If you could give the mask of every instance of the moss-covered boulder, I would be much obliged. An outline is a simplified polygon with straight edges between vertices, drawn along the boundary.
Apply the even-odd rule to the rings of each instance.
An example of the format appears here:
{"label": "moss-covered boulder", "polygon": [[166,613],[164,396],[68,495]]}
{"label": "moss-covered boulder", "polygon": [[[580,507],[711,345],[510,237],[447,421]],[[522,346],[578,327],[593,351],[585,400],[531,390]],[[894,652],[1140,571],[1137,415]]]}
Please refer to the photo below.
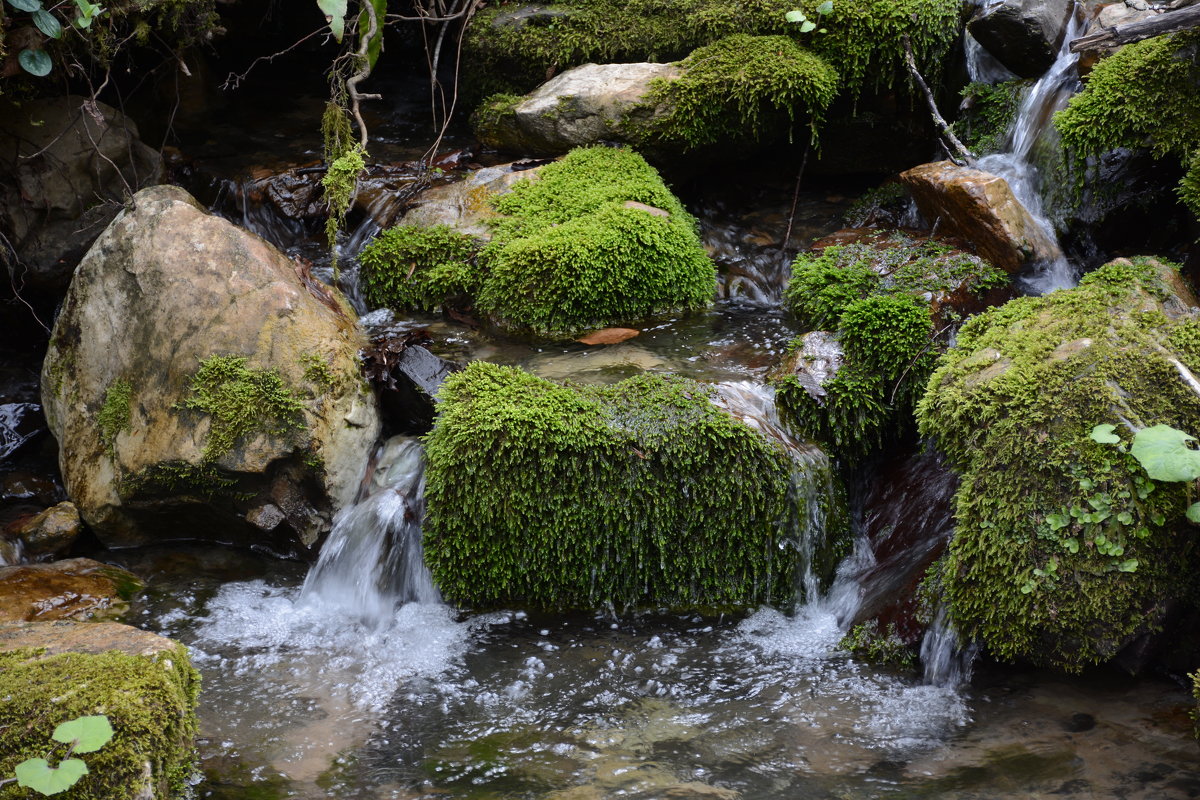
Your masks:
{"label": "moss-covered boulder", "polygon": [[[789,494],[794,465],[779,447],[713,404],[712,390],[687,379],[646,374],[609,386],[561,386],[513,368],[477,362],[446,380],[441,395],[441,416],[427,440],[428,473],[425,556],[440,590],[452,601],[470,606],[525,605],[547,608],[741,605],[792,599],[800,560],[799,526],[809,518],[806,498],[800,508]],[[833,502],[823,495],[810,502]]]}
{"label": "moss-covered boulder", "polygon": [[960,331],[957,345],[944,355],[917,410],[921,432],[934,438],[963,476],[955,501],[956,530],[940,577],[954,620],[963,636],[984,643],[994,655],[1073,671],[1110,659],[1126,644],[1160,625],[1169,602],[1190,592],[1195,571],[1195,534],[1184,520],[1185,487],[1151,480],[1133,457],[1113,444],[1094,441],[1090,434],[1098,424],[1113,424],[1123,431],[1164,424],[1195,433],[1200,401],[1193,374],[1200,369],[1200,315],[1173,268],[1150,259],[1121,260],[1087,275],[1077,288],[1037,298],[1020,298],[970,320]]}
{"label": "moss-covered boulder", "polygon": [[[105,714],[114,730],[113,739],[96,751],[77,755],[89,770],[64,796],[77,800],[165,800],[186,796],[194,769],[195,706],[200,683],[183,644],[116,623],[0,623],[0,776],[12,776],[16,765],[28,758],[45,758],[49,751],[60,757],[66,748],[50,739],[58,724],[83,716]],[[0,798],[16,800],[34,796],[30,790],[11,783],[0,787]]]}
{"label": "moss-covered boulder", "polygon": [[170,539],[198,538],[293,552],[312,546],[329,527],[335,510],[355,497],[365,454],[380,430],[373,396],[361,377],[357,353],[366,342],[338,298],[287,257],[256,236],[210,214],[180,188],[161,186],[142,190],[102,234],[79,265],[55,326],[42,372],[43,401],[49,426],[60,444],[59,459],[67,490],[86,523],[110,546],[128,546]]}
{"label": "moss-covered boulder", "polygon": [[911,430],[911,411],[924,386],[938,352],[944,348],[950,326],[964,312],[975,309],[987,291],[1008,282],[1004,275],[981,259],[934,239],[918,239],[899,232],[849,231],[839,238],[831,237],[822,247],[796,257],[784,303],[809,333],[794,340],[781,364],[771,373],[781,404],[803,434],[822,442],[844,458],[856,459]]}
{"label": "moss-covered boulder", "polygon": [[368,298],[396,308],[433,308],[454,297],[465,297],[492,323],[506,331],[547,336],[569,336],[671,310],[693,309],[709,305],[716,291],[715,268],[699,240],[694,219],[641,156],[629,150],[601,147],[578,149],[500,194],[484,194],[500,215],[490,220],[492,240],[476,254],[463,235],[446,228],[388,231],[364,250],[362,277]]}

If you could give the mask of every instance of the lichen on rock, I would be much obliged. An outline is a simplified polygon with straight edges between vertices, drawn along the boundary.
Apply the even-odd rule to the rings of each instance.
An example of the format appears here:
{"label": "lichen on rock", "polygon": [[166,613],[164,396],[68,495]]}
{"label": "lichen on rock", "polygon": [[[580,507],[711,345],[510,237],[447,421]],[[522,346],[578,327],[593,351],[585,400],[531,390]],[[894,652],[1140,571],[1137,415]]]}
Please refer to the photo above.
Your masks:
{"label": "lichen on rock", "polygon": [[955,511],[957,528],[940,576],[952,616],[963,636],[983,642],[994,655],[1072,671],[1111,659],[1125,644],[1159,626],[1168,602],[1186,591],[1194,566],[1194,534],[1183,531],[1184,491],[1179,485],[1151,482],[1132,456],[1089,438],[1093,427],[1102,423],[1139,428],[1161,423],[1193,431],[1200,414],[1200,397],[1181,376],[1181,370],[1200,370],[1200,324],[1191,299],[1180,300],[1179,276],[1173,267],[1150,259],[1118,260],[1086,276],[1077,288],[1037,298],[1020,298],[969,320],[933,374],[917,412],[921,433],[933,437],[962,475]]}

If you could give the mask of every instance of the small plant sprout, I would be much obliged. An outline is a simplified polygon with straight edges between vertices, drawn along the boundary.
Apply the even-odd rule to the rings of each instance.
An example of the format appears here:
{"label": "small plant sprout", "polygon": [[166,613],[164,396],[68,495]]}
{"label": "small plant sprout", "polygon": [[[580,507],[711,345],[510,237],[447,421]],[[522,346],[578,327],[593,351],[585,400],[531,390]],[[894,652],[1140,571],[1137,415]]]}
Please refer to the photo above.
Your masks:
{"label": "small plant sprout", "polygon": [[826,33],[827,29],[823,27],[818,29],[818,25],[821,19],[833,12],[833,0],[825,0],[816,7],[815,12],[818,21],[815,22],[797,8],[786,13],[785,18],[788,22],[800,24],[800,33],[808,33],[816,29],[818,33]]}
{"label": "small plant sprout", "polygon": [[97,751],[112,739],[114,732],[107,715],[94,715],[81,717],[62,723],[55,728],[51,738],[55,741],[67,745],[66,753],[52,767],[47,758],[29,758],[15,766],[15,778],[0,780],[0,786],[15,780],[19,785],[47,796],[58,794],[74,786],[89,770],[85,762],[73,755]]}

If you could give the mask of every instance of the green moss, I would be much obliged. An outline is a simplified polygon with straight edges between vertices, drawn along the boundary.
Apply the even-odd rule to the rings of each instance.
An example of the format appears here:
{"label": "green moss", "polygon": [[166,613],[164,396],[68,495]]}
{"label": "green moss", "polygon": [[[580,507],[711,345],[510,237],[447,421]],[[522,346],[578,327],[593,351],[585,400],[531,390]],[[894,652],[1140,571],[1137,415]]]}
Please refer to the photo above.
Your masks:
{"label": "green moss", "polygon": [[[1176,532],[1185,506],[1182,487],[1151,482],[1131,456],[1089,439],[1092,428],[1103,421],[1140,427],[1161,423],[1192,430],[1200,412],[1200,398],[1182,383],[1171,359],[1200,370],[1200,353],[1172,342],[1194,339],[1195,319],[1170,320],[1158,304],[1170,294],[1157,262],[1142,259],[1112,263],[1085,277],[1078,288],[1037,298],[1020,298],[968,321],[930,379],[917,413],[922,433],[934,437],[963,475],[956,501],[957,532],[950,545],[940,578],[959,632],[982,642],[999,658],[1019,658],[1071,671],[1108,659],[1130,638],[1154,623],[1156,609],[1182,589],[1193,537]],[[1136,559],[1136,571],[1122,571],[1121,564]]]}
{"label": "green moss", "polygon": [[794,263],[784,302],[805,329],[835,331],[846,356],[836,375],[824,384],[824,396],[812,392],[794,376],[783,376],[775,382],[779,401],[803,433],[828,444],[840,455],[854,460],[911,429],[911,410],[944,344],[934,336],[928,297],[953,292],[980,293],[1007,280],[1005,275],[977,257],[962,253],[933,240],[918,241],[897,232],[876,243],[827,247],[819,254],[800,254]]}
{"label": "green moss", "polygon": [[115,458],[115,441],[118,434],[130,426],[132,387],[127,381],[116,381],[107,389],[103,403],[96,419],[100,434],[101,441],[108,455]]}
{"label": "green moss", "polygon": [[709,390],[687,379],[645,374],[612,386],[561,386],[512,368],[477,362],[446,380],[440,395],[440,417],[427,439],[428,477],[425,555],[437,583],[449,600],[473,606],[524,604],[553,608],[654,605],[679,606],[743,605],[790,598],[799,551],[787,537],[798,511],[789,500],[791,462],[764,438],[711,404]]}
{"label": "green moss", "polygon": [[[1128,45],[1099,63],[1091,72],[1084,90],[1072,98],[1067,108],[1055,115],[1054,122],[1062,137],[1063,144],[1079,158],[1096,155],[1117,147],[1149,147],[1156,157],[1175,157],[1191,167],[1191,159],[1200,147],[1200,32],[1187,32],[1156,37]],[[1185,178],[1179,189],[1180,195],[1194,212],[1200,212],[1193,187],[1196,178]]]}
{"label": "green moss", "polygon": [[118,483],[118,492],[124,499],[137,498],[153,495],[170,496],[185,494],[211,500],[218,498],[236,496],[237,480],[221,472],[210,461],[197,465],[186,462],[173,461],[156,463],[131,474],[123,475]]}
{"label": "green moss", "polygon": [[1024,80],[1013,80],[997,84],[971,83],[961,90],[965,108],[959,118],[950,126],[956,135],[971,151],[980,156],[1001,151],[1006,143],[1007,133],[1019,107],[1024,89],[1029,85]]}
{"label": "green moss", "polygon": [[484,274],[476,305],[502,327],[545,335],[567,335],[623,321],[634,321],[669,309],[690,309],[708,306],[715,293],[715,268],[698,238],[695,221],[641,156],[624,148],[578,148],[559,161],[543,168],[536,180],[518,182],[509,193],[494,198],[495,207],[503,216],[494,221],[494,238],[479,255]]}
{"label": "green moss", "polygon": [[247,368],[245,357],[214,355],[202,361],[189,386],[189,396],[179,403],[179,407],[200,411],[210,416],[211,424],[204,454],[205,461],[214,461],[228,453],[243,436],[255,432],[263,432],[273,435],[284,435],[292,431],[302,430],[304,426],[304,407],[276,371]]}
{"label": "green moss", "polygon": [[300,361],[304,368],[302,379],[316,387],[318,393],[331,391],[336,385],[337,381],[327,361],[316,353],[306,353],[301,356]]}
{"label": "green moss", "polygon": [[910,200],[910,195],[905,185],[893,180],[865,192],[852,203],[843,216],[845,226],[854,228],[866,226],[875,217],[882,214],[894,220],[899,220]]}
{"label": "green moss", "polygon": [[903,642],[893,623],[882,629],[877,619],[854,626],[839,643],[839,648],[852,654],[870,663],[905,670],[914,670],[917,665],[917,654],[913,647]]}
{"label": "green moss", "polygon": [[[30,649],[0,653],[0,775],[11,776],[16,764],[30,757],[43,757],[52,741],[50,736],[57,724],[83,715],[105,714],[114,728],[113,740],[98,751],[83,756],[90,770],[67,794],[73,800],[118,800],[139,797],[147,782],[144,773],[147,761],[165,784],[153,787],[155,797],[184,797],[194,768],[195,707],[200,677],[190,665],[186,649],[181,645],[157,657],[135,656],[113,651],[94,655],[75,653],[46,656]],[[0,798],[29,798],[29,791],[11,783],[0,788]]]}
{"label": "green moss", "polygon": [[450,299],[472,296],[479,290],[480,277],[474,262],[479,245],[473,238],[444,225],[427,227],[399,226],[385,231],[363,250],[359,258],[361,269],[360,275],[366,299],[376,307],[384,306],[400,310],[434,310]]}
{"label": "green moss", "polygon": [[[838,73],[824,59],[801,47],[787,36],[754,36],[738,34],[694,50],[680,65],[682,72],[678,79],[654,81],[643,103],[645,107],[670,109],[667,113],[652,117],[649,122],[625,123],[635,140],[643,144],[676,143],[688,148],[747,137],[758,138],[766,118],[772,115],[811,127],[814,139],[825,112],[836,96],[839,84]],[[639,119],[636,108],[629,119]]]}
{"label": "green moss", "polygon": [[471,127],[480,139],[488,140],[504,120],[508,119],[513,115],[515,108],[525,97],[506,93],[499,93],[487,97],[476,109],[471,118]]}

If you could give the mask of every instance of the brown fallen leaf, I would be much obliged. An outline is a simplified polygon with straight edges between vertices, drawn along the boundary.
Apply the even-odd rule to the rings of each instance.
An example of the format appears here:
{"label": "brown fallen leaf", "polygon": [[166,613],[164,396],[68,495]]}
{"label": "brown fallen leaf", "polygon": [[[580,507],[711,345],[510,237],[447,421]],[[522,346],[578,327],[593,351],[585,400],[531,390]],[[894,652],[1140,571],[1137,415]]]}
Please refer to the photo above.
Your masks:
{"label": "brown fallen leaf", "polygon": [[575,340],[586,345],[606,345],[619,343],[638,336],[641,332],[635,329],[612,327],[592,332]]}

